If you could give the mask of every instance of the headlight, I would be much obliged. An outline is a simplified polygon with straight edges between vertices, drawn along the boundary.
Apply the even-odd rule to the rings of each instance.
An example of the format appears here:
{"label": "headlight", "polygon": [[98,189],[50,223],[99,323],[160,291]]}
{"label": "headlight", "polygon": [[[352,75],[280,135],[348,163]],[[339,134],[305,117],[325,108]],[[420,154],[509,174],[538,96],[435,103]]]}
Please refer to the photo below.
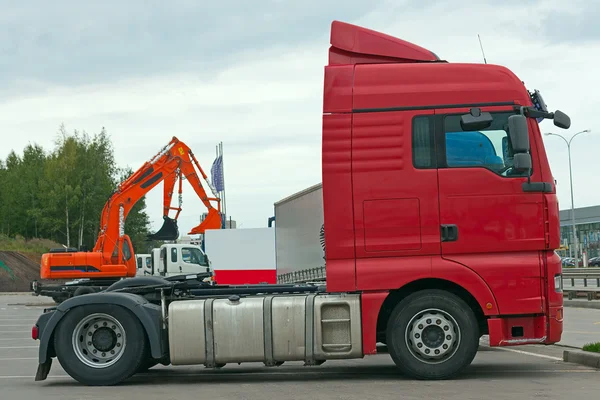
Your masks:
{"label": "headlight", "polygon": [[562,275],[560,274],[554,276],[554,287],[556,292],[562,292],[563,290]]}

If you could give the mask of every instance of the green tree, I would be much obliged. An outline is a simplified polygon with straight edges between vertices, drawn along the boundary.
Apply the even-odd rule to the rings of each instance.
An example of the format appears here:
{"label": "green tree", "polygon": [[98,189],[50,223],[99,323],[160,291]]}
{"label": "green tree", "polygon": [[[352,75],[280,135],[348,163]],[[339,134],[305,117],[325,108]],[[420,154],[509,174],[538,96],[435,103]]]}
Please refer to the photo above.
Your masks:
{"label": "green tree", "polygon": [[[43,238],[50,239],[68,246],[93,248],[99,234],[101,213],[105,204],[116,189],[119,182],[131,173],[131,169],[119,169],[116,165],[112,143],[110,137],[104,128],[98,133],[93,135],[75,130],[70,134],[62,124],[57,133],[54,148],[48,152],[36,144],[28,144],[20,157],[13,149],[5,160],[0,160],[0,233],[13,238],[20,235],[27,239],[34,238]],[[130,235],[135,246],[145,250],[145,237],[149,229],[149,218],[145,211],[145,199],[140,199],[130,213],[126,222],[126,233]]]}
{"label": "green tree", "polygon": [[[132,208],[125,223],[125,232],[131,239],[134,250],[138,253],[147,253],[152,248],[153,244],[146,238],[150,231],[149,229],[150,221],[149,217],[145,211],[146,207],[145,196],[142,196]],[[133,170],[129,167],[120,170],[120,183],[133,174]]]}
{"label": "green tree", "polygon": [[36,144],[32,145],[30,144],[24,149],[21,165],[21,172],[20,176],[22,184],[22,190],[25,196],[22,206],[25,210],[26,218],[25,232],[28,236],[39,237],[39,223],[43,214],[43,205],[41,201],[40,185],[45,168],[46,156],[42,147]]}

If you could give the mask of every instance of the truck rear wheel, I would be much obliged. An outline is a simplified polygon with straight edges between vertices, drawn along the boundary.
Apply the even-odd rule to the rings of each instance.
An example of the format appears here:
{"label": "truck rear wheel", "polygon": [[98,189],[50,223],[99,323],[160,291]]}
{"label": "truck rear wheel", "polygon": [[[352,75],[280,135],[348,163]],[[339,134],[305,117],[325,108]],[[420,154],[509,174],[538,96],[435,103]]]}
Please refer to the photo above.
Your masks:
{"label": "truck rear wheel", "polygon": [[387,332],[387,340],[388,350],[395,364],[406,374],[417,379],[449,379],[463,371],[473,360],[477,352],[479,344],[479,330],[477,320],[471,308],[460,297],[441,290],[424,290],[409,295],[395,307],[388,321]]}
{"label": "truck rear wheel", "polygon": [[140,369],[149,356],[149,347],[143,327],[135,315],[125,308],[116,305],[92,304],[77,307],[69,311],[59,323],[55,332],[55,340],[54,345],[57,357],[64,370],[72,377],[83,384],[93,386],[115,385],[129,378]]}

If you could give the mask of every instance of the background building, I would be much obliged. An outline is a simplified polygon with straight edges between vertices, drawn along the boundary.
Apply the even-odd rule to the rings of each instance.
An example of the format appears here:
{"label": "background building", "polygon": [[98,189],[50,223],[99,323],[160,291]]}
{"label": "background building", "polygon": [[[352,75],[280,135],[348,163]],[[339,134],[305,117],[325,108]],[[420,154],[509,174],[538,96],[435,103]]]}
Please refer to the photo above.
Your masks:
{"label": "background building", "polygon": [[[591,206],[589,207],[575,208],[574,212],[576,229],[580,248],[579,256],[581,257],[581,251],[586,252],[588,259],[594,257],[600,256],[600,206]],[[568,250],[562,251],[562,255],[575,256],[574,252],[571,222],[571,209],[560,211],[561,238],[563,246],[568,246]]]}

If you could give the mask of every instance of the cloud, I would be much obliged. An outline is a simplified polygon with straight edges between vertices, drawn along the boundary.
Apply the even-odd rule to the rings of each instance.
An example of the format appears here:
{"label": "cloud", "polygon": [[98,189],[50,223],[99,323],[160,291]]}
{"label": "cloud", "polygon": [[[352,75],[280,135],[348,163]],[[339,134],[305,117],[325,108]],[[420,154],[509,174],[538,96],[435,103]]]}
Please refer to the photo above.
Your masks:
{"label": "cloud", "polygon": [[[543,130],[571,134],[590,127],[596,133],[581,135],[573,143],[576,206],[598,204],[600,200],[594,185],[595,171],[600,167],[595,149],[600,143],[600,127],[595,118],[597,103],[590,89],[600,86],[600,80],[595,72],[600,46],[597,36],[574,27],[583,14],[591,14],[594,1],[491,1],[471,2],[438,0],[426,2],[411,0],[325,2],[313,0],[296,3],[285,1],[162,2],[137,0],[124,3],[110,1],[89,3],[70,1],[32,7],[13,1],[4,4],[0,20],[5,34],[0,39],[0,134],[9,140],[0,149],[1,159],[13,148],[19,151],[31,140],[50,148],[59,125],[64,122],[68,128],[95,132],[105,126],[112,137],[118,162],[136,169],[176,135],[190,145],[208,174],[215,153],[215,144],[224,141],[228,212],[245,227],[265,226],[277,200],[321,181],[321,117],[323,68],[327,60],[330,21],[338,19],[372,28],[419,44],[451,62],[483,62],[477,34],[481,35],[488,63],[507,65],[532,89],[540,89],[549,107],[567,112],[573,120],[572,130],[562,132],[547,121],[542,123]],[[557,138],[547,137],[544,141],[558,185],[561,208],[569,207],[568,167],[565,144]],[[198,224],[203,206],[186,182],[180,228],[184,232]],[[157,228],[160,224],[162,189],[159,185],[148,197],[148,208]]]}
{"label": "cloud", "polygon": [[215,2],[202,2],[186,0],[163,1],[147,0],[84,2],[73,0],[62,0],[58,8],[55,3],[35,6],[15,1],[3,6],[3,14],[0,19],[5,32],[11,32],[0,37],[0,56],[7,61],[0,64],[0,74],[12,73],[20,80],[38,80],[69,86],[169,74],[182,72],[193,73],[197,76],[211,77],[214,70],[225,68],[255,57],[255,52],[276,46],[287,47],[289,43],[311,42],[325,34],[331,13],[336,13],[340,18],[353,19],[368,11],[367,3],[356,0],[346,1],[340,11],[339,3],[310,0],[295,4],[288,1],[268,0],[257,2],[234,0]]}

